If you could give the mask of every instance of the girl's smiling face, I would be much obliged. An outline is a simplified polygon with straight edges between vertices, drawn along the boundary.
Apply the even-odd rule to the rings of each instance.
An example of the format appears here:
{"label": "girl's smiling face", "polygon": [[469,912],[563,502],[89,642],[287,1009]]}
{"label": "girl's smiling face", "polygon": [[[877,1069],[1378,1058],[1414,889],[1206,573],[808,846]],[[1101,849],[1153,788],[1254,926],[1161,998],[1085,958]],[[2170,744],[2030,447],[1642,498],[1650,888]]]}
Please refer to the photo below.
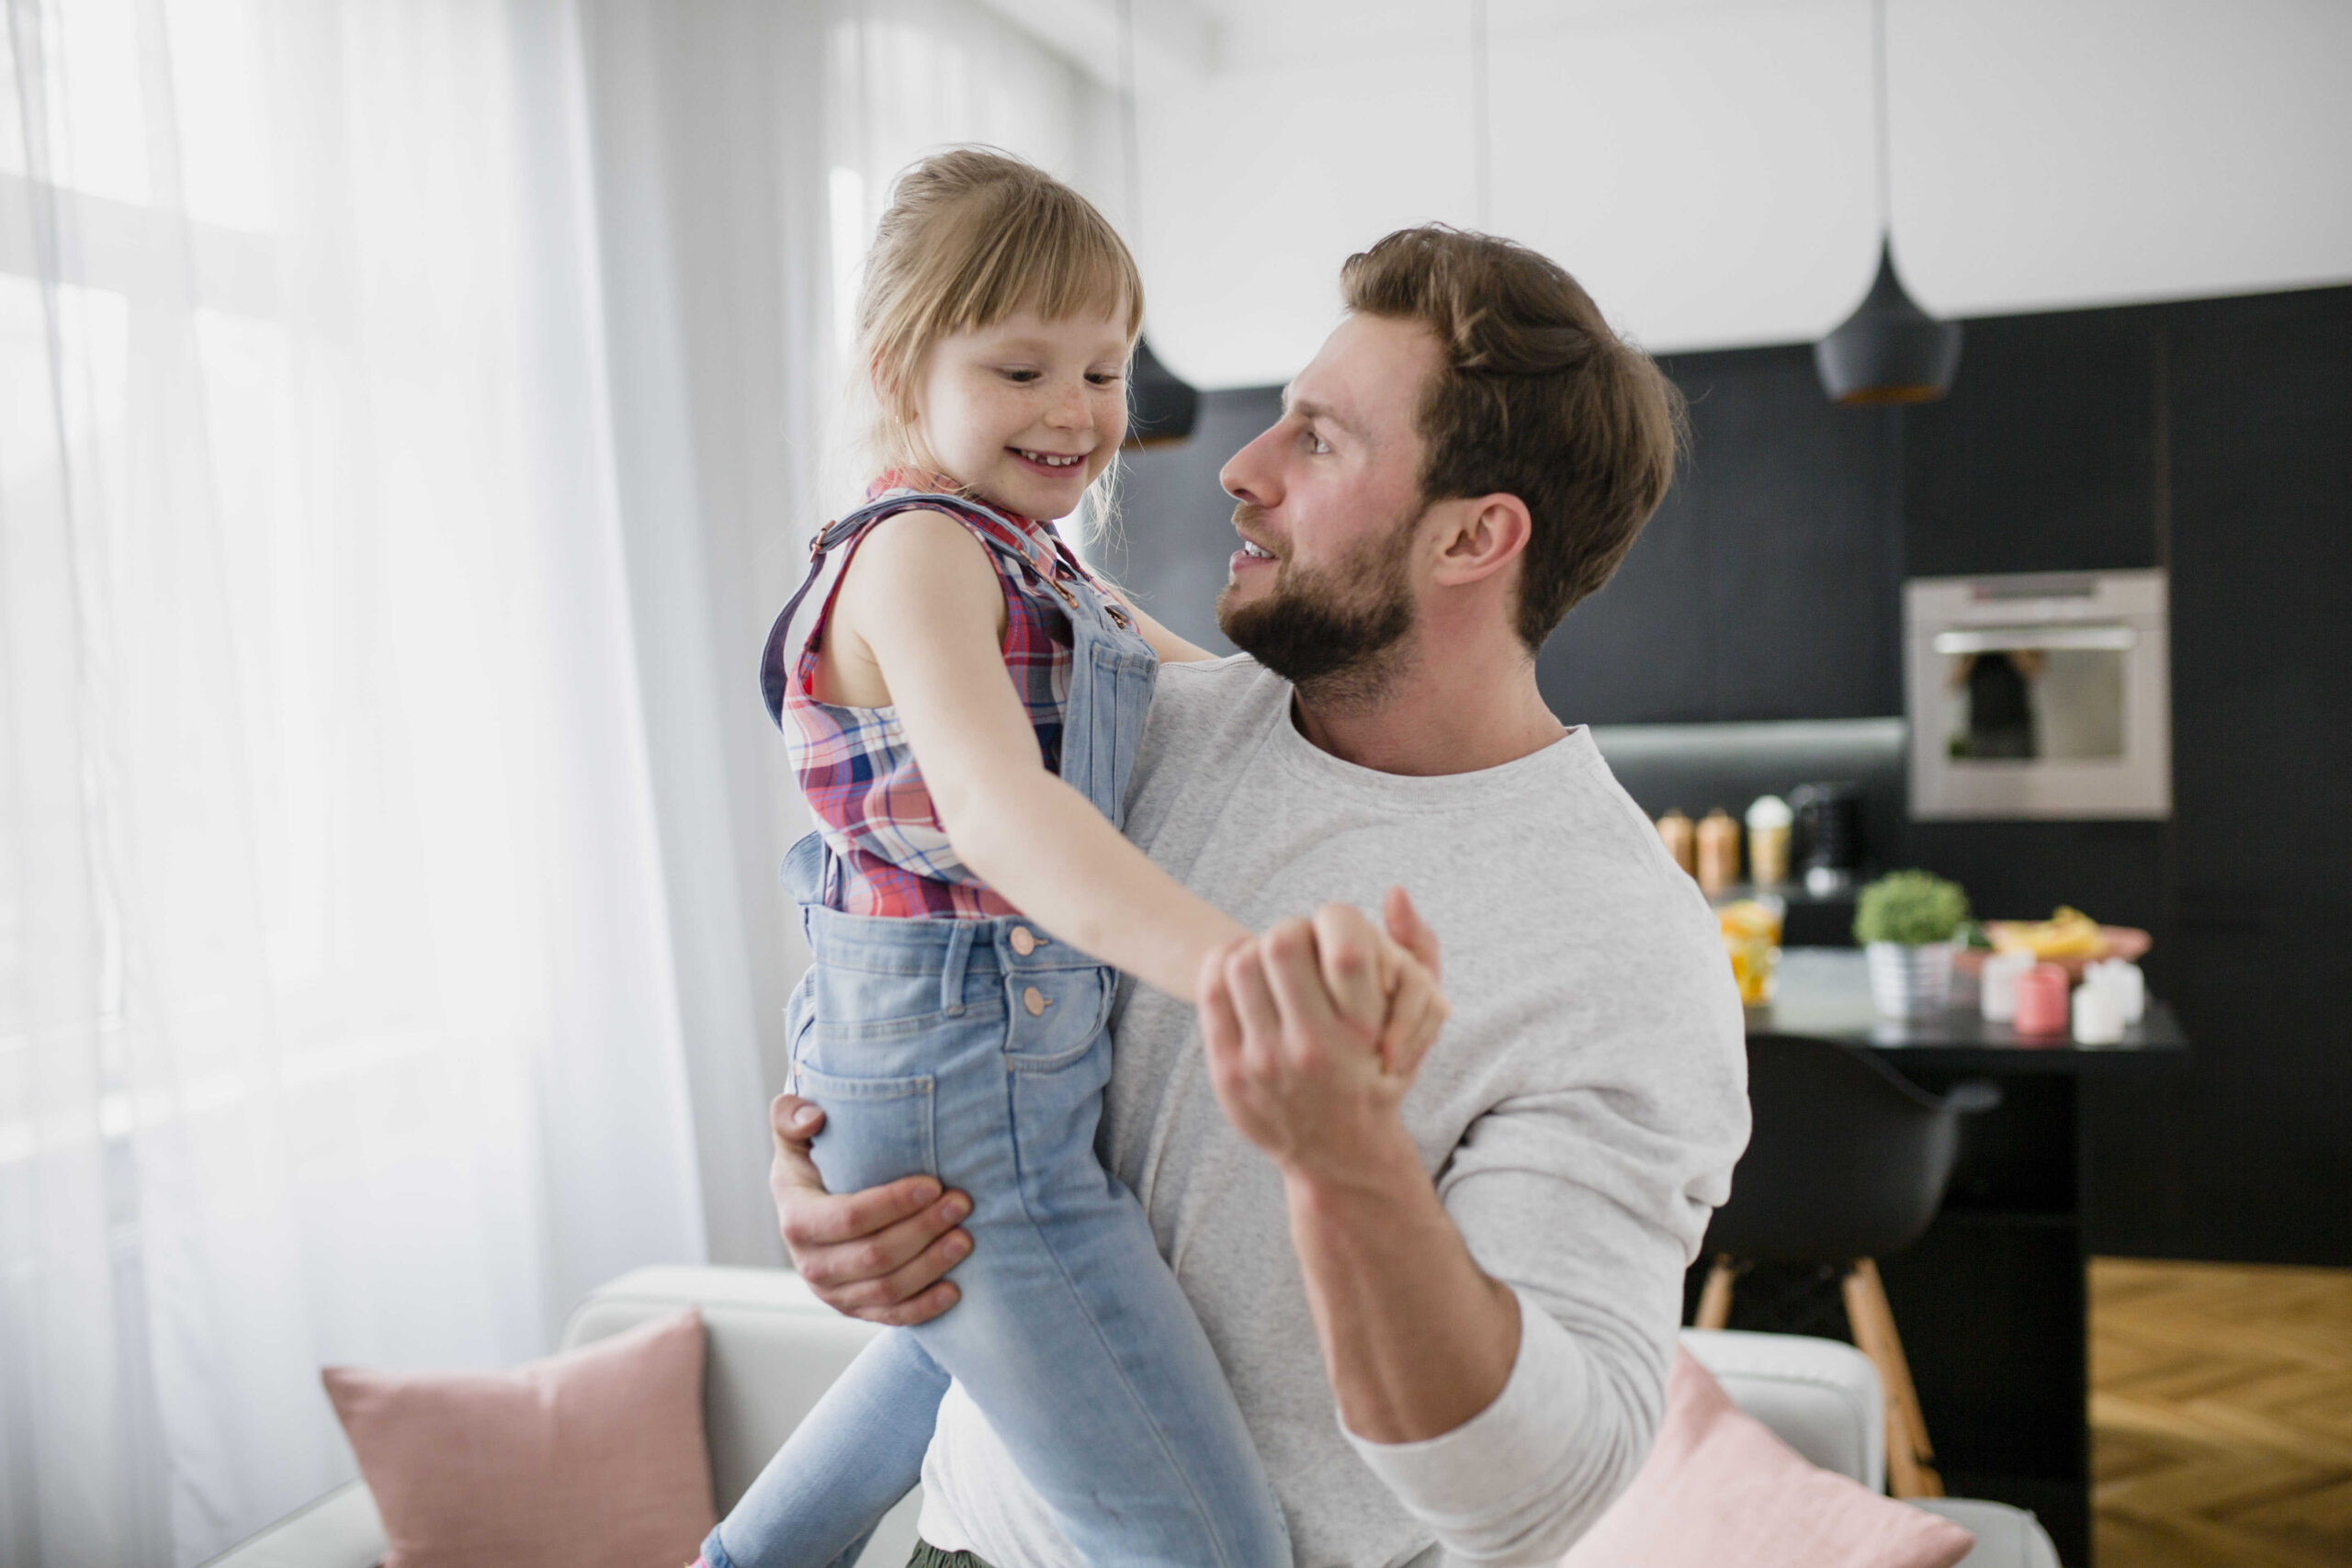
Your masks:
{"label": "girl's smiling face", "polygon": [[1048,320],[1025,308],[994,325],[939,341],[922,374],[914,399],[922,444],[943,474],[993,505],[1032,518],[1052,521],[1073,513],[1088,486],[1107,469],[1125,437],[1127,421],[1126,367],[1132,345],[1124,311]]}

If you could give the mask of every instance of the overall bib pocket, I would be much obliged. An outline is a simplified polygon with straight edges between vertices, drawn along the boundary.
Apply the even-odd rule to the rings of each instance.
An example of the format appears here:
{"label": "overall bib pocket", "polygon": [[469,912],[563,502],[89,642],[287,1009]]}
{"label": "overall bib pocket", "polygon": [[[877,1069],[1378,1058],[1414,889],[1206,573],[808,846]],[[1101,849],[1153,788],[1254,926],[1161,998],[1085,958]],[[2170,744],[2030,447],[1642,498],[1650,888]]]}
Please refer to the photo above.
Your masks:
{"label": "overall bib pocket", "polygon": [[1115,988],[1111,970],[1097,966],[1014,974],[1007,977],[1005,1003],[1011,1022],[1004,1048],[1005,1065],[1015,1072],[1051,1072],[1079,1060],[1105,1031]]}

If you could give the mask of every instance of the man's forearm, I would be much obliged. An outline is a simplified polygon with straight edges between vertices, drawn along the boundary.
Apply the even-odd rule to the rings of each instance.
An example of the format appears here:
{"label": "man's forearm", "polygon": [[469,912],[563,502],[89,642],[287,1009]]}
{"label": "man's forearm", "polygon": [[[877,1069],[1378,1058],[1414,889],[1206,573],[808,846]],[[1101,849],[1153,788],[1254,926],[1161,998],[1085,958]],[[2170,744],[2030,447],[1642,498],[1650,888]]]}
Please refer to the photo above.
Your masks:
{"label": "man's forearm", "polygon": [[1346,1428],[1375,1444],[1418,1441],[1449,1433],[1487,1407],[1504,1391],[1517,1357],[1521,1329],[1518,1299],[1509,1288],[1479,1270],[1400,1124],[1390,1146],[1373,1152],[1346,1181],[1285,1176],[1291,1229],[1330,1380]]}

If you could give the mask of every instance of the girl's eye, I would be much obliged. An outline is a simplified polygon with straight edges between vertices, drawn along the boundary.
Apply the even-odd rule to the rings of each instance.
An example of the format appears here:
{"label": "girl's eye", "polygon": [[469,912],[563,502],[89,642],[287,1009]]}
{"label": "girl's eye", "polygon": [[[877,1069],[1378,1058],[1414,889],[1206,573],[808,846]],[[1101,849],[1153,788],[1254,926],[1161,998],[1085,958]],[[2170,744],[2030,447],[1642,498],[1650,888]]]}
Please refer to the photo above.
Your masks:
{"label": "girl's eye", "polygon": [[1026,385],[1038,379],[1040,373],[1033,369],[1022,368],[1009,368],[1001,372],[1007,378],[1016,384]]}
{"label": "girl's eye", "polygon": [[1088,378],[1093,385],[1105,387],[1117,385],[1123,378],[1117,373],[1090,373]]}

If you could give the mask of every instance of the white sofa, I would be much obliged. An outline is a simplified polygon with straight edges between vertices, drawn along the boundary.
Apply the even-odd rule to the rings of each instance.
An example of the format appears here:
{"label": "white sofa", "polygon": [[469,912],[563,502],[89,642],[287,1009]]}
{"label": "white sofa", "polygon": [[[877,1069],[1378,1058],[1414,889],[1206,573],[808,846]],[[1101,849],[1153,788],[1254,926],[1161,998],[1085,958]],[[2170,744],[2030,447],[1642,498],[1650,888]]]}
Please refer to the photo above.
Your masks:
{"label": "white sofa", "polygon": [[[638,1269],[595,1291],[572,1314],[562,1338],[567,1347],[591,1342],[692,1303],[700,1306],[707,1330],[706,1417],[716,1498],[723,1512],[875,1329],[839,1316],[819,1303],[797,1276],[782,1270],[680,1267]],[[1787,1336],[1688,1330],[1683,1341],[1739,1404],[1814,1462],[1880,1488],[1883,1480],[1883,1421],[1877,1373],[1866,1357],[1839,1342]],[[206,1568],[378,1568],[386,1549],[380,1521],[365,1484],[354,1481],[213,1560]],[[1963,1500],[1921,1503],[1974,1530],[1979,1541],[1962,1568],[2059,1568],[2052,1544],[2030,1514],[1999,1504]],[[917,1497],[895,1508],[861,1560],[861,1568],[902,1568],[912,1550]]]}

